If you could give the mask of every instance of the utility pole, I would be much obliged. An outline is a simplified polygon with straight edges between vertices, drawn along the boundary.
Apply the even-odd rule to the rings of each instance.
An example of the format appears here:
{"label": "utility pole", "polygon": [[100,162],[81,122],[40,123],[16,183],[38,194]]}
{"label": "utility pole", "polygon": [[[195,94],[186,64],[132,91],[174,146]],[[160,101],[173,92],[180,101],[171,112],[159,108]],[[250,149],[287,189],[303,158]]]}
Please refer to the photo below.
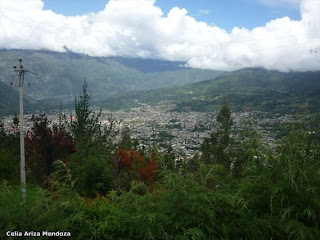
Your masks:
{"label": "utility pole", "polygon": [[23,69],[22,63],[22,59],[19,59],[19,67],[17,70],[17,66],[14,66],[14,72],[18,73],[19,79],[19,95],[20,115],[19,123],[20,127],[20,168],[21,186],[22,196],[24,200],[26,197],[26,183],[25,162],[25,147],[24,140],[25,136],[24,125],[23,102],[23,91],[24,77],[25,73],[29,72],[36,75],[36,74],[28,70]]}

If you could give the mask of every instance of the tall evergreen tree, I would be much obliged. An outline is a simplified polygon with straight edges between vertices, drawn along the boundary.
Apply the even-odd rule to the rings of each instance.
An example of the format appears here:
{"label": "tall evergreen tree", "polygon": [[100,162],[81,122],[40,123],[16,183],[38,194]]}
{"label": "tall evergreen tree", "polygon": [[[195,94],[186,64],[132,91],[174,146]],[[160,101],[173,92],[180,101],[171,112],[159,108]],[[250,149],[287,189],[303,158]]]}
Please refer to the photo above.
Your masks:
{"label": "tall evergreen tree", "polygon": [[230,107],[226,98],[223,100],[223,104],[218,114],[217,119],[216,119],[219,125],[218,131],[220,136],[220,143],[226,147],[227,147],[230,141],[230,132],[233,121],[231,117],[231,111]]}
{"label": "tall evergreen tree", "polygon": [[127,125],[125,126],[124,126],[121,132],[121,137],[120,148],[129,149],[131,149],[132,145],[130,130],[130,129]]}
{"label": "tall evergreen tree", "polygon": [[80,99],[75,99],[75,108],[76,118],[71,124],[71,129],[73,134],[76,141],[83,141],[91,139],[96,139],[101,132],[101,123],[99,119],[101,115],[101,109],[99,113],[97,113],[92,109],[90,107],[90,101],[91,97],[87,91],[87,83],[85,80],[82,89],[82,95],[80,95]]}
{"label": "tall evergreen tree", "polygon": [[20,168],[19,167],[20,158],[19,155],[20,151],[19,150],[19,136],[17,132],[10,133],[5,130],[4,123],[3,123],[0,118],[0,182],[3,180],[9,181],[11,183],[15,183],[19,182],[20,173],[19,172]]}
{"label": "tall evergreen tree", "polygon": [[50,122],[45,114],[41,115],[32,117],[33,122],[33,126],[31,130],[27,132],[26,141],[26,158],[27,168],[30,173],[30,175],[38,184],[42,185],[52,173],[54,170],[53,163],[58,159],[64,159],[74,151],[74,142],[70,134],[62,129],[56,124],[50,127]]}
{"label": "tall evergreen tree", "polygon": [[48,176],[52,173],[53,169],[52,165],[54,161],[53,150],[53,135],[52,130],[49,126],[49,121],[46,115],[44,113],[43,115],[35,116],[33,119],[33,126],[31,130],[27,132],[26,143],[26,161],[28,170],[32,173],[32,176],[37,183],[41,185],[47,180]]}
{"label": "tall evergreen tree", "polygon": [[109,119],[110,123],[109,127],[103,127],[100,121],[101,111],[96,114],[90,106],[90,101],[91,97],[87,91],[87,84],[85,80],[82,89],[82,93],[79,99],[75,99],[75,105],[76,119],[71,122],[71,130],[74,136],[76,143],[76,152],[71,155],[68,159],[69,160],[71,173],[76,182],[75,186],[77,190],[82,196],[93,197],[97,194],[105,194],[112,188],[112,178],[110,168],[110,153],[113,146],[111,138],[114,136],[113,125],[113,121]]}
{"label": "tall evergreen tree", "polygon": [[216,119],[218,123],[217,130],[211,133],[209,137],[205,138],[201,145],[201,149],[204,162],[208,164],[211,163],[220,163],[228,167],[231,163],[229,151],[230,139],[230,133],[231,127],[233,123],[231,116],[231,111],[227,99],[223,99],[223,104],[218,114]]}

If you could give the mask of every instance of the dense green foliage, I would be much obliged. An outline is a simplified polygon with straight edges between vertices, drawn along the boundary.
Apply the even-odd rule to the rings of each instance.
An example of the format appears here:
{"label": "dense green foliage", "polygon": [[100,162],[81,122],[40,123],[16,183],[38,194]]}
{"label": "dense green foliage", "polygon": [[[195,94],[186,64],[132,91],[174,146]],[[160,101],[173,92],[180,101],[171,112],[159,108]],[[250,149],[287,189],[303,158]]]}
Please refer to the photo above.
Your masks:
{"label": "dense green foliage", "polygon": [[72,176],[77,180],[75,185],[78,192],[83,196],[93,197],[96,194],[106,194],[112,187],[112,179],[110,165],[108,158],[110,158],[113,148],[109,141],[109,137],[112,136],[112,129],[103,128],[100,121],[101,111],[97,113],[91,108],[89,102],[91,97],[87,91],[87,83],[84,81],[82,93],[79,99],[75,99],[75,120],[71,121],[70,126],[71,133],[75,140],[76,144],[76,152],[67,158],[70,163]]}
{"label": "dense green foliage", "polygon": [[4,127],[4,125],[0,120],[0,181],[7,180],[9,180],[11,184],[15,184],[19,182],[19,176],[20,178],[19,171],[19,136],[16,134],[7,134],[3,127]]}
{"label": "dense green foliage", "polygon": [[[30,144],[37,145],[37,140],[46,141],[43,148],[34,147],[34,156],[39,163],[28,172],[28,176],[41,172],[46,176],[46,184],[27,184],[27,198],[23,201],[15,175],[18,171],[17,160],[18,141],[15,134],[6,133],[0,125],[0,152],[5,154],[0,154],[1,183],[0,188],[0,238],[4,238],[7,230],[16,231],[71,231],[73,239],[309,239],[320,239],[320,156],[319,117],[302,119],[292,125],[288,134],[283,138],[276,148],[270,148],[260,142],[260,136],[253,129],[247,132],[240,143],[230,138],[229,133],[232,126],[231,111],[228,103],[224,102],[217,119],[219,127],[214,134],[216,148],[202,149],[214,155],[213,161],[207,161],[205,152],[188,161],[174,162],[175,157],[170,149],[165,153],[158,152],[156,146],[141,149],[137,144],[132,144],[129,129],[124,128],[119,142],[115,142],[115,134],[110,123],[107,128],[100,125],[99,116],[93,113],[89,103],[89,96],[84,85],[82,97],[76,101],[76,122],[70,123],[62,121],[55,130],[49,127],[45,118],[41,118],[35,121]],[[220,157],[232,158],[234,163],[241,161],[241,166],[236,173]],[[59,132],[63,137],[65,145],[55,146],[55,137]],[[65,154],[57,155],[47,150],[57,148]],[[41,163],[51,163],[49,172],[41,167]],[[219,155],[218,147],[225,154],[229,151],[228,155]]]}

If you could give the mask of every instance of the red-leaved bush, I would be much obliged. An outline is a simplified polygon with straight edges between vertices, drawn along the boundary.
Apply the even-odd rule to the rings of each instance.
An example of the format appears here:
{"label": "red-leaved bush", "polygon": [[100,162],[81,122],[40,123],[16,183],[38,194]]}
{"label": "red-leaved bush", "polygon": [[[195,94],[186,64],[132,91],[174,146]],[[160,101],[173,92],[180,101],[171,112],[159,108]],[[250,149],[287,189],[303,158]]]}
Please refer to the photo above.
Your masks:
{"label": "red-leaved bush", "polygon": [[153,183],[153,177],[156,172],[158,167],[158,163],[156,160],[155,156],[145,157],[141,156],[139,152],[132,150],[120,149],[116,154],[116,158],[119,164],[119,171],[121,175],[126,175],[126,180],[129,182],[136,180],[146,183]]}

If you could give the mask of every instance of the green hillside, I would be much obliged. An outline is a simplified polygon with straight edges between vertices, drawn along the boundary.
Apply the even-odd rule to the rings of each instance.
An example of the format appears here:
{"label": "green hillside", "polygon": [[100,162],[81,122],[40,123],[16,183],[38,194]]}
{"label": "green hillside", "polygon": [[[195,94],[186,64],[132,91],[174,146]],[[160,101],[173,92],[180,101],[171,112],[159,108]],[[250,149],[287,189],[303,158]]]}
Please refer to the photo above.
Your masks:
{"label": "green hillside", "polygon": [[184,110],[188,109],[197,111],[214,110],[220,107],[222,98],[227,97],[235,110],[257,110],[281,112],[295,111],[304,107],[307,101],[310,111],[317,111],[320,101],[320,72],[295,72],[285,73],[257,68],[248,68],[222,75],[212,80],[204,81],[183,86],[166,88],[157,90],[136,92],[129,95],[119,95],[106,99],[103,105],[113,107],[117,105],[125,106],[125,102],[130,103],[137,101],[141,102],[154,103],[166,100],[170,100],[177,105],[177,110]]}
{"label": "green hillside", "polygon": [[145,90],[196,82],[214,78],[223,73],[219,71],[192,69],[182,67],[183,63],[157,60],[143,59],[136,59],[116,57],[91,57],[84,55],[69,52],[61,53],[46,51],[20,50],[12,50],[8,51],[2,50],[0,53],[0,81],[8,83],[15,81],[16,76],[13,72],[12,66],[17,65],[20,58],[23,59],[26,68],[38,73],[38,76],[26,75],[26,82],[31,83],[30,89],[26,89],[26,94],[34,99],[49,99],[47,98],[59,99],[60,101],[73,100],[75,95],[79,94],[84,79],[86,79],[94,98],[100,99],[120,93],[136,90]]}
{"label": "green hillside", "polygon": [[[14,114],[19,113],[19,94],[17,89],[18,89],[16,85],[9,86],[0,81],[0,116],[10,115]],[[24,105],[26,110],[29,110],[35,101],[26,96],[24,96]]]}
{"label": "green hillside", "polygon": [[5,84],[1,82],[0,83],[0,116],[2,115],[11,114],[13,110],[14,111],[17,111],[18,109],[18,93],[14,90],[10,89],[10,87]]}
{"label": "green hillside", "polygon": [[176,104],[178,110],[194,110],[199,111],[214,110],[220,107],[222,98],[227,97],[235,110],[257,110],[281,112],[295,111],[304,107],[307,101],[310,111],[316,111],[320,103],[320,72],[292,72],[286,73],[275,71],[270,71],[260,68],[249,68],[227,73],[207,70],[189,69],[182,67],[183,63],[157,60],[114,57],[105,58],[82,55],[69,52],[63,53],[44,51],[18,50],[0,51],[0,82],[3,86],[1,94],[1,113],[5,114],[13,111],[17,103],[10,102],[8,95],[11,91],[10,82],[17,83],[17,76],[13,71],[12,66],[18,64],[18,59],[22,58],[26,68],[38,73],[37,77],[27,73],[25,80],[26,84],[31,83],[30,87],[25,88],[25,94],[32,99],[40,100],[32,109],[47,110],[51,108],[57,108],[61,102],[66,106],[72,104],[75,96],[79,93],[84,79],[88,82],[89,90],[93,96],[93,101],[100,106],[115,109],[136,106],[138,102],[151,104],[168,100]]}

